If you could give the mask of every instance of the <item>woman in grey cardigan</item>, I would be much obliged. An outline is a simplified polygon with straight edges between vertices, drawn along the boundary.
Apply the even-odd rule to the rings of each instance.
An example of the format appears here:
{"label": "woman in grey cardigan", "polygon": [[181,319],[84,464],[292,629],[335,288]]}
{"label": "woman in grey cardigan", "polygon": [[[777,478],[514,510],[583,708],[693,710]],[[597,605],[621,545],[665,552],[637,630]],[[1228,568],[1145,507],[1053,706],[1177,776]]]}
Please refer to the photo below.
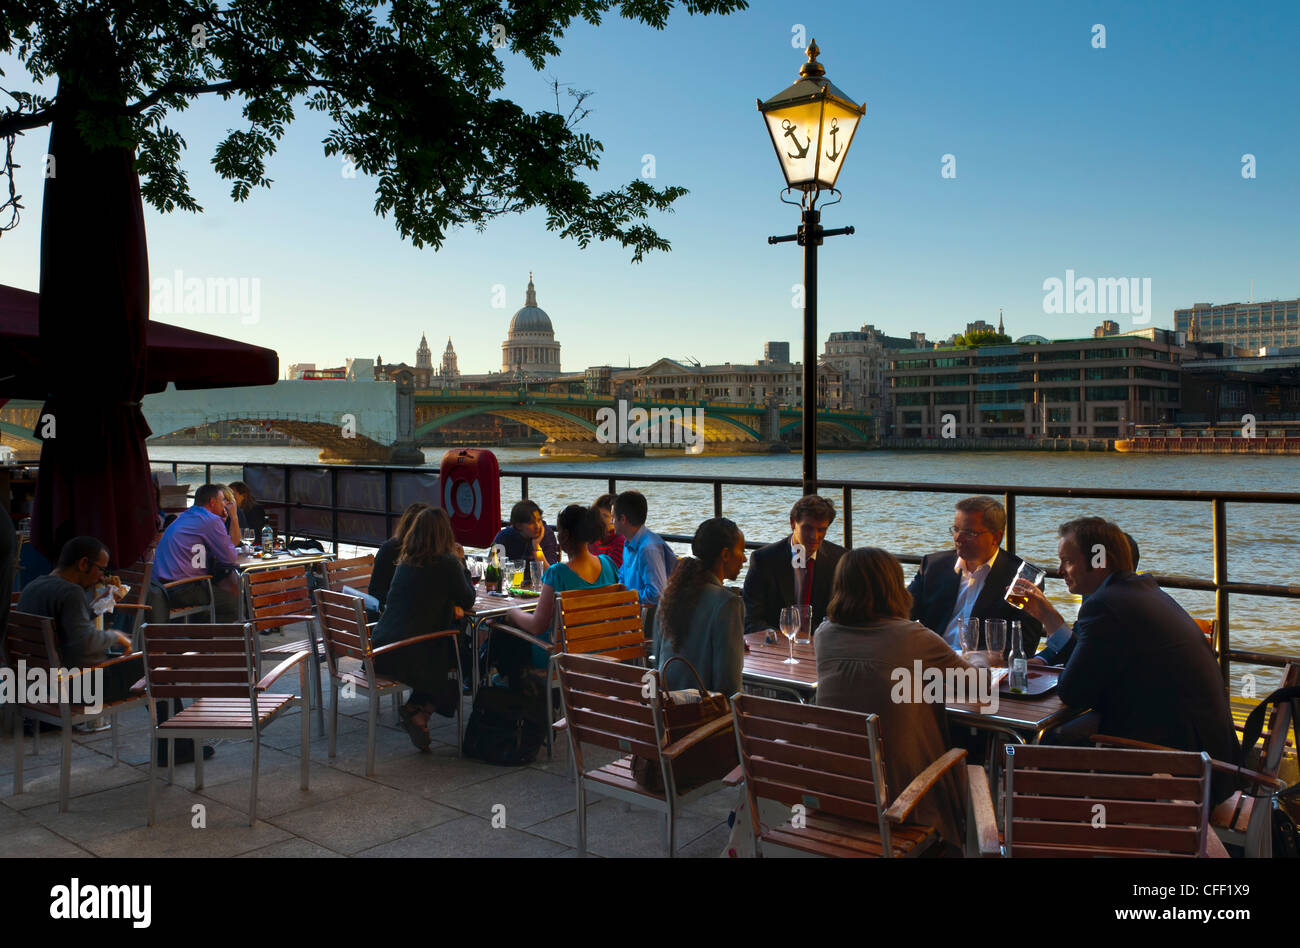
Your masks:
{"label": "woman in grey cardigan", "polygon": [[[861,548],[845,553],[837,567],[827,617],[814,636],[818,678],[817,705],[877,714],[884,753],[885,775],[891,799],[948,749],[944,696],[902,686],[899,679],[911,680],[918,661],[922,670],[973,667],[931,630],[909,618],[911,602],[899,563],[889,552],[875,548]],[[962,846],[963,798],[957,776],[951,770],[922,800],[912,819],[936,827],[949,844]],[[922,694],[931,700],[916,700]]]}
{"label": "woman in grey cardigan", "polygon": [[[744,536],[734,522],[725,518],[714,518],[701,523],[692,540],[692,557],[681,558],[669,579],[656,612],[653,636],[655,653],[660,670],[672,656],[683,656],[696,669],[706,688],[729,696],[741,690],[744,651],[743,602],[735,591],[722,585],[724,580],[735,580],[746,560]],[[697,687],[697,682],[682,662],[675,663],[668,669],[665,687],[676,691]]]}

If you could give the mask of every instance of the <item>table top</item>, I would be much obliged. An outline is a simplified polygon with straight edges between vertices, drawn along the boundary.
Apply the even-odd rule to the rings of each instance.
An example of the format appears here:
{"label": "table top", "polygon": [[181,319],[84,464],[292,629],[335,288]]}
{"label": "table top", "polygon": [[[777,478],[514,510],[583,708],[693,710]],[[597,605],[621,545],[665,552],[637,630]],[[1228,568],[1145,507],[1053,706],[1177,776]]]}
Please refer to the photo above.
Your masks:
{"label": "table top", "polygon": [[[1018,697],[999,693],[997,711],[985,711],[975,702],[948,702],[946,707],[951,719],[967,725],[1009,730],[1038,732],[1077,715],[1081,711],[1066,706],[1055,690],[1038,697]],[[811,699],[815,695],[817,684],[817,669],[814,648],[811,644],[794,646],[794,656],[801,661],[796,665],[783,664],[789,653],[788,641],[781,635],[776,645],[764,642],[764,633],[752,633],[744,637],[749,648],[744,655],[743,679],[756,685],[782,688],[798,692]],[[1059,676],[1059,669],[1047,667],[1034,670]]]}
{"label": "table top", "polygon": [[254,554],[247,554],[240,552],[237,559],[236,568],[242,572],[261,569],[279,568],[296,565],[334,560],[334,554],[328,553],[282,554],[270,559],[263,559],[259,556]]}
{"label": "table top", "polygon": [[535,609],[538,603],[538,597],[519,597],[508,594],[505,598],[487,594],[480,585],[476,589],[476,600],[473,612],[474,618],[480,620],[503,614],[514,608],[519,608],[525,611],[531,611]]}

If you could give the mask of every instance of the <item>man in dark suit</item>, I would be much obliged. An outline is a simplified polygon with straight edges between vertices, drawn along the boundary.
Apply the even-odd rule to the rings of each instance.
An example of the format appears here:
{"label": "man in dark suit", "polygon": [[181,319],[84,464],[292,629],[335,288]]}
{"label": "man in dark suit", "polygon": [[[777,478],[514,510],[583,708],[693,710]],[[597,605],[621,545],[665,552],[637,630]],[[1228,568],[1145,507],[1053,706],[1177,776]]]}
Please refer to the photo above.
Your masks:
{"label": "man in dark suit", "polygon": [[815,631],[824,618],[829,601],[835,569],[844,551],[842,547],[825,541],[825,535],[835,516],[834,507],[829,501],[815,494],[808,494],[795,503],[790,514],[791,535],[757,550],[752,554],[743,590],[746,633],[778,629],[781,609],[790,605],[811,604],[811,629]]}
{"label": "man in dark suit", "polygon": [[990,496],[965,498],[956,504],[952,534],[956,549],[925,556],[908,588],[914,600],[910,617],[937,633],[956,651],[962,648],[958,632],[958,620],[962,618],[1006,619],[1008,631],[1004,654],[1011,649],[1010,621],[1020,621],[1025,655],[1032,656],[1044,631],[1038,619],[1004,601],[1004,594],[1014,579],[1022,559],[999,548],[1005,531],[1006,515],[1002,504]]}
{"label": "man in dark suit", "polygon": [[[1236,764],[1239,748],[1220,671],[1205,637],[1193,619],[1150,576],[1133,573],[1132,549],[1124,533],[1114,524],[1095,517],[1071,521],[1060,526],[1058,546],[1060,569],[1070,591],[1084,598],[1072,630],[1042,593],[1018,582],[1016,590],[1027,597],[1026,611],[1033,612],[1053,634],[1039,659],[1049,663],[1066,653],[1069,657],[1059,678],[1058,695],[1069,706],[1092,708],[1100,717],[1095,732],[1192,751],[1204,751],[1216,760]],[[1225,799],[1233,790],[1231,775],[1212,774],[1214,801]]]}

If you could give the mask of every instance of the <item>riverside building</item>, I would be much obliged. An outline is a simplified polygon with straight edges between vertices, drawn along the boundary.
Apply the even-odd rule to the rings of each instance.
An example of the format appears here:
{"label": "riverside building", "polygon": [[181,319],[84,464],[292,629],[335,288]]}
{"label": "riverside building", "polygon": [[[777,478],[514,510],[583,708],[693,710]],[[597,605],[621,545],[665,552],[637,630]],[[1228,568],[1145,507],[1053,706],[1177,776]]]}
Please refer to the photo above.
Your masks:
{"label": "riverside building", "polygon": [[1188,339],[1203,342],[1220,342],[1230,346],[1253,349],[1276,348],[1300,345],[1300,298],[1282,301],[1216,304],[1198,303],[1189,308],[1174,310],[1175,330],[1186,334]]}
{"label": "riverside building", "polygon": [[1137,424],[1157,424],[1175,419],[1179,406],[1182,361],[1198,356],[1199,350],[1179,333],[1153,328],[1116,336],[1011,345],[895,352],[886,374],[893,403],[891,436],[932,438],[953,437],[1041,438],[1048,437],[1118,438],[1129,436]]}

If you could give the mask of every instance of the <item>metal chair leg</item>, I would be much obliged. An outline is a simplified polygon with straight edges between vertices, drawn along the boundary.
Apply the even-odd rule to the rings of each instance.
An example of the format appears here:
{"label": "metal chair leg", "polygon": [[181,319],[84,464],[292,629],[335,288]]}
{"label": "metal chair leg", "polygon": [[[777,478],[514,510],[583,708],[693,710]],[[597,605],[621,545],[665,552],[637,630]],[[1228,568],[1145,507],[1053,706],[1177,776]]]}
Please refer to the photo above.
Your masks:
{"label": "metal chair leg", "polygon": [[174,785],[175,753],[175,740],[172,736],[167,739],[168,753],[168,785]]}
{"label": "metal chair leg", "polygon": [[583,781],[580,776],[576,781],[576,787],[577,805],[576,809],[578,836],[578,855],[584,858],[587,854],[586,837],[586,824],[585,791]]}
{"label": "metal chair leg", "polygon": [[[328,756],[332,759],[336,757],[336,751],[338,720],[339,692],[337,679],[331,674],[331,713],[329,731]],[[305,711],[305,715],[310,716],[309,711]]]}
{"label": "metal chair leg", "polygon": [[14,744],[15,758],[13,795],[20,795],[23,791],[23,762],[24,752],[23,729],[23,716],[15,708],[14,723]]}
{"label": "metal chair leg", "polygon": [[323,688],[321,677],[322,664],[317,644],[317,639],[313,622],[308,622],[308,643],[311,654],[313,685],[317,700],[316,708],[319,731],[323,735],[325,731]]}
{"label": "metal chair leg", "polygon": [[309,790],[310,750],[310,727],[309,710],[305,698],[300,701],[301,710],[300,715],[301,732],[300,737],[301,750],[300,773],[301,782],[300,787],[303,791]]}
{"label": "metal chair leg", "polygon": [[149,763],[150,767],[149,776],[148,809],[147,826],[153,826],[155,822],[155,812],[157,764],[156,745],[159,738],[157,728],[151,728]]}
{"label": "metal chair leg", "polygon": [[[380,710],[380,696],[372,681],[369,691],[369,710],[367,726],[367,753],[366,776],[373,777],[375,772],[377,730],[377,721]],[[395,690],[392,695],[395,700],[398,693]]]}
{"label": "metal chair leg", "polygon": [[204,785],[203,756],[203,742],[197,737],[193,738],[194,750],[195,774],[195,791],[202,790]]}

